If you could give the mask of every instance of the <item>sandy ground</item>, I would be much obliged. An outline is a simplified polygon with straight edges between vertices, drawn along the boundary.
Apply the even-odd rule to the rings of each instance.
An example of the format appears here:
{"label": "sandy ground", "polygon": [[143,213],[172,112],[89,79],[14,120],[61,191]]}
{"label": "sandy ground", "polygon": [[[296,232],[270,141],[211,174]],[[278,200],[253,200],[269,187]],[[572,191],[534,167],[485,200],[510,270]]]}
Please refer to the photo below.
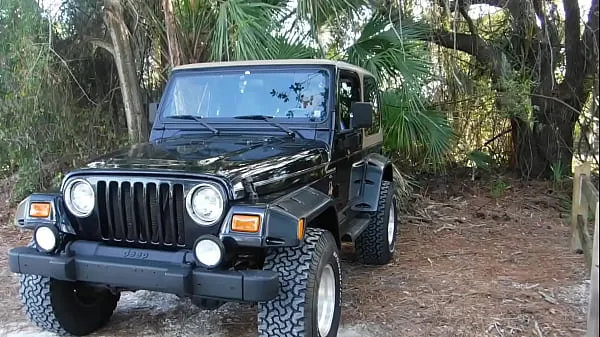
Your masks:
{"label": "sandy ground", "polygon": [[[547,183],[526,183],[502,177],[509,187],[498,199],[491,196],[490,181],[439,180],[427,182],[414,201],[414,212],[403,216],[395,260],[385,267],[367,267],[355,262],[351,251],[344,252],[343,275],[344,279],[342,325],[339,337],[410,336],[584,336],[589,285],[581,256],[571,253],[568,248],[569,231],[565,221],[564,203]],[[216,311],[203,311],[174,296],[143,291],[124,294],[110,324],[94,336],[194,336],[237,337],[256,336],[256,307],[244,304],[229,304]],[[18,296],[16,277],[6,269],[7,250],[28,240],[27,236],[6,225],[13,209],[0,207],[3,239],[0,245],[1,284],[0,303],[0,336],[23,337],[35,336],[48,337],[25,319]]]}

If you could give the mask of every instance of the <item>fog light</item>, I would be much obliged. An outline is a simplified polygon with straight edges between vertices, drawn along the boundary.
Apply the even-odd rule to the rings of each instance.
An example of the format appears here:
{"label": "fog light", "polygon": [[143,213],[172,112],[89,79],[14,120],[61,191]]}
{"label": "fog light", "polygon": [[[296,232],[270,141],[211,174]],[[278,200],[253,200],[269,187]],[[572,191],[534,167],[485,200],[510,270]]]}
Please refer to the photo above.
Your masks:
{"label": "fog light", "polygon": [[43,252],[48,252],[52,251],[56,248],[57,244],[57,231],[51,227],[45,226],[40,226],[35,230],[34,235],[34,239],[37,249]]}
{"label": "fog light", "polygon": [[198,238],[194,247],[194,254],[199,263],[208,268],[216,267],[221,261],[223,256],[224,250],[224,246],[217,238],[210,236]]}

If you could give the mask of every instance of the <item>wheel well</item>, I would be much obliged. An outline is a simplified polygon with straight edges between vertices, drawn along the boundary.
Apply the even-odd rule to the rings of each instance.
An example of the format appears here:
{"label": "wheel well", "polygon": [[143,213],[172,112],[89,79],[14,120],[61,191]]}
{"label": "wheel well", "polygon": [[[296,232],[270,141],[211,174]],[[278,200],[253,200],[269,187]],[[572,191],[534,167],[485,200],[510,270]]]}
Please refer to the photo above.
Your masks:
{"label": "wheel well", "polygon": [[393,181],[393,169],[392,164],[389,164],[385,166],[383,173],[383,180],[386,181]]}
{"label": "wheel well", "polygon": [[324,229],[330,231],[333,235],[339,248],[341,246],[341,242],[338,228],[338,224],[337,213],[334,207],[331,206],[317,216],[308,223],[308,227]]}

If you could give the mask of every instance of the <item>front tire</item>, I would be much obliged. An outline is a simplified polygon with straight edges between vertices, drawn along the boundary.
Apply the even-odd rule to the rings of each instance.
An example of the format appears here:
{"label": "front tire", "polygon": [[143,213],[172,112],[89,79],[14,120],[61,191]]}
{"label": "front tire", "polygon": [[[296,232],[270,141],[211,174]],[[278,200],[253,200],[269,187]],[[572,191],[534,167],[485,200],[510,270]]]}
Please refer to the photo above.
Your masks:
{"label": "front tire", "polygon": [[341,314],[341,267],[338,248],[332,233],[321,229],[307,228],[304,240],[298,246],[273,249],[267,253],[263,269],[278,271],[281,287],[279,296],[272,301],[259,303],[258,328],[260,337],[284,336],[289,337],[332,337],[337,336]]}
{"label": "front tire", "polygon": [[360,234],[355,243],[356,251],[359,262],[372,265],[383,265],[388,263],[393,257],[395,250],[396,239],[398,223],[396,214],[397,206],[392,182],[382,180],[377,211],[370,214],[370,221],[366,229]]}
{"label": "front tire", "polygon": [[79,285],[73,282],[63,281],[37,275],[24,274],[20,276],[20,297],[24,306],[25,312],[29,319],[45,331],[52,332],[62,336],[67,336],[71,335],[82,336],[95,332],[106,324],[112,315],[121,295],[112,293],[106,289],[100,289]]}

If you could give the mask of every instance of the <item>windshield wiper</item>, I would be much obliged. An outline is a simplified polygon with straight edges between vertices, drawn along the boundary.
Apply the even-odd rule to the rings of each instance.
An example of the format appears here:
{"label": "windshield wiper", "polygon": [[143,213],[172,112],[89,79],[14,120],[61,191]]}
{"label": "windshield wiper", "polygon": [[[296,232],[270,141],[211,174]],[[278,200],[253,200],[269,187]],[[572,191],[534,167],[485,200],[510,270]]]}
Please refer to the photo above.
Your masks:
{"label": "windshield wiper", "polygon": [[[274,118],[272,116],[264,115],[242,115],[238,116],[234,116],[233,118],[238,119],[259,120],[262,120],[286,132],[289,136],[294,137],[297,135],[296,131],[294,131],[274,121],[270,120],[270,119]],[[302,138],[304,138],[299,132],[298,134]]]}
{"label": "windshield wiper", "polygon": [[167,118],[172,119],[186,119],[193,120],[210,130],[215,134],[217,135],[221,132],[220,131],[206,123],[207,122],[202,121],[202,117],[193,115],[173,115],[175,116],[170,116]]}

